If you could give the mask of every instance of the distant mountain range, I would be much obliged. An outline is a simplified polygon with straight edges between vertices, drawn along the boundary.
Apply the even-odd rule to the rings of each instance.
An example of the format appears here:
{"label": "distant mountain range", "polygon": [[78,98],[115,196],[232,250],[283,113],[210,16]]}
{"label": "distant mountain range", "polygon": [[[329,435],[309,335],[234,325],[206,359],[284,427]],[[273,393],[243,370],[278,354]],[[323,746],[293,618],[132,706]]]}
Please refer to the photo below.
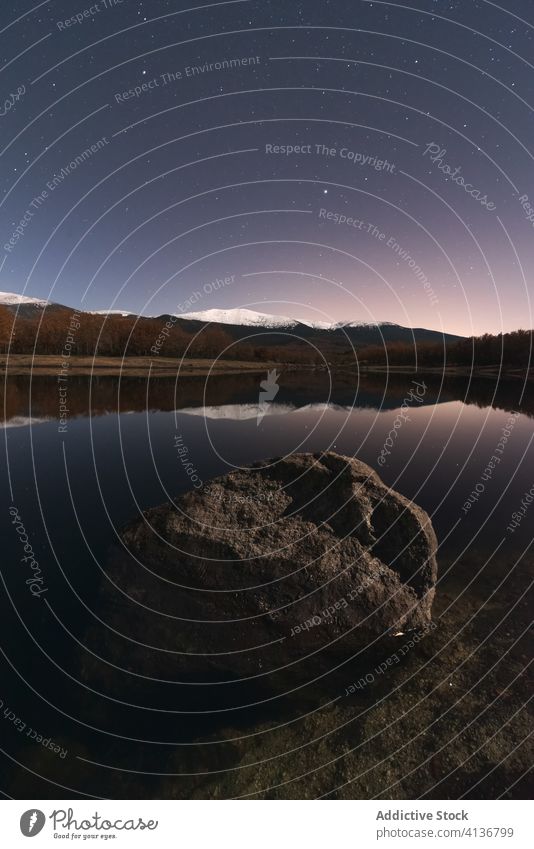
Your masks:
{"label": "distant mountain range", "polygon": [[264,343],[280,345],[298,340],[309,341],[319,337],[340,345],[379,345],[396,342],[412,343],[430,342],[435,343],[459,341],[463,336],[421,328],[409,328],[389,322],[378,322],[374,323],[355,321],[329,323],[325,322],[312,322],[276,315],[265,314],[244,309],[234,310],[208,310],[201,312],[180,314],[174,317],[189,331],[198,332],[203,326],[218,327],[225,330],[236,340],[250,337],[257,344],[257,333],[262,333]]}
{"label": "distant mountain range", "polygon": [[[311,342],[316,339],[346,346],[382,345],[386,343],[448,343],[460,340],[462,336],[421,328],[411,328],[388,322],[378,322],[374,323],[355,321],[329,323],[321,321],[314,322],[238,308],[234,309],[212,309],[204,311],[178,314],[165,314],[154,316],[141,316],[121,310],[93,310],[90,315],[131,318],[137,319],[141,322],[159,320],[163,323],[172,319],[173,324],[194,335],[204,328],[204,334],[213,330],[222,330],[235,341],[250,339],[252,344],[283,345],[298,341]],[[35,319],[45,310],[49,312],[67,311],[73,313],[73,308],[41,299],[33,298],[12,293],[0,292],[0,305],[23,319]]]}

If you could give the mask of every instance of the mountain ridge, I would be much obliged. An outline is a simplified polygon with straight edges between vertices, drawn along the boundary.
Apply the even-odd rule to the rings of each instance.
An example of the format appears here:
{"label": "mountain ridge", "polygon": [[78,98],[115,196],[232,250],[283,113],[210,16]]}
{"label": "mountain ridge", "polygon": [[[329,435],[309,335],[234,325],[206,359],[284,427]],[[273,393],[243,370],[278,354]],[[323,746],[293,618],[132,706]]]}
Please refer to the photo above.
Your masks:
{"label": "mountain ridge", "polygon": [[135,319],[139,321],[151,321],[158,320],[176,325],[189,332],[196,333],[200,331],[223,330],[235,341],[250,339],[252,330],[254,336],[260,335],[265,345],[287,344],[289,340],[309,342],[314,338],[329,339],[337,344],[354,345],[382,345],[386,343],[451,342],[466,338],[459,335],[418,327],[408,327],[388,321],[365,322],[356,320],[329,322],[298,319],[287,316],[260,312],[246,308],[214,309],[179,314],[165,313],[151,316],[141,315],[120,309],[80,310],[47,300],[8,292],[0,292],[0,304],[19,318],[34,318],[45,311],[74,311],[81,315],[86,314],[92,316]]}

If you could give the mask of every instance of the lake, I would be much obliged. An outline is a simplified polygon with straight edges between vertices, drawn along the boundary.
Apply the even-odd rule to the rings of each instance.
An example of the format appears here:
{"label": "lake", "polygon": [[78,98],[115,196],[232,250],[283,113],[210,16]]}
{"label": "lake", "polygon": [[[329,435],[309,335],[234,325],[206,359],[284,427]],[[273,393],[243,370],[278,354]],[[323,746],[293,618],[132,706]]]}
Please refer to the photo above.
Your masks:
{"label": "lake", "polygon": [[[520,742],[523,717],[528,589],[531,578],[533,506],[518,514],[526,494],[534,485],[534,397],[519,381],[496,385],[493,381],[427,377],[336,374],[282,370],[274,400],[261,400],[260,383],[267,375],[242,374],[179,378],[68,377],[66,413],[60,423],[58,385],[55,377],[12,375],[3,390],[2,510],[4,529],[2,644],[4,648],[0,698],[20,722],[8,717],[2,724],[6,764],[12,795],[30,797],[192,795],[247,795],[241,759],[247,751],[263,762],[281,754],[256,749],[266,729],[280,736],[281,753],[307,746],[302,727],[336,735],[336,745],[311,761],[322,764],[309,792],[339,798],[376,795],[389,784],[358,730],[359,760],[345,759],[345,771],[332,772],[331,761],[354,744],[354,737],[339,730],[363,710],[368,722],[384,723],[378,696],[396,689],[413,666],[426,658],[433,670],[417,684],[434,692],[434,708],[452,697],[448,671],[468,660],[453,687],[461,705],[435,731],[452,758],[441,787],[432,773],[435,798],[456,798],[455,762],[471,757],[472,772],[460,787],[467,795],[489,768],[481,758],[489,735],[481,721],[473,744],[451,742],[460,715],[467,723],[476,698],[481,711],[500,693],[491,721]],[[120,704],[104,696],[81,673],[88,632],[100,615],[100,589],[106,578],[106,554],[123,526],[145,509],[164,502],[191,488],[191,481],[177,451],[177,438],[184,447],[200,482],[252,463],[297,452],[334,451],[359,458],[378,472],[385,483],[422,506],[430,515],[439,540],[439,581],[433,615],[439,626],[399,671],[341,706],[333,690],[325,692],[319,711],[315,697],[243,708],[251,700],[212,689],[194,693],[171,686],[146,687],[140,707],[125,698]],[[312,770],[304,754],[281,769],[261,772],[264,787],[283,786],[268,795],[284,797],[302,793],[302,777],[290,771]],[[14,506],[30,542],[46,592],[34,598],[26,581],[30,573],[8,510]],[[252,748],[213,751],[197,741],[228,737],[228,728],[259,734]],[[500,768],[484,781],[498,785],[505,768],[517,775],[516,795],[526,791],[523,762],[497,754],[491,754]],[[425,791],[419,765],[437,746],[414,745],[414,782]],[[21,730],[21,723],[38,731],[43,740],[59,741],[68,755],[62,757]],[[390,794],[413,799],[414,787],[406,777]],[[412,705],[417,694],[406,684],[398,705]],[[187,774],[180,781],[163,778],[160,773]],[[368,778],[351,778],[356,765]]]}

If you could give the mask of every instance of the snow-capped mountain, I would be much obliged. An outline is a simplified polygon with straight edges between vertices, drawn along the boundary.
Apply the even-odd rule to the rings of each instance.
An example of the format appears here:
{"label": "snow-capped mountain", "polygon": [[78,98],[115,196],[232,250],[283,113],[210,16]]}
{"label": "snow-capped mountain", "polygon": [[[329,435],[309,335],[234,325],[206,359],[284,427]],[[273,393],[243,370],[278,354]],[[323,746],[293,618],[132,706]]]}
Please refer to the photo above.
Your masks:
{"label": "snow-capped mountain", "polygon": [[[338,347],[376,345],[396,342],[410,344],[422,342],[440,343],[456,341],[462,337],[434,330],[407,327],[384,321],[373,322],[352,320],[332,322],[298,319],[283,315],[264,313],[245,308],[213,309],[169,315],[143,316],[124,310],[103,309],[84,313],[90,315],[109,316],[110,322],[114,317],[133,318],[136,322],[153,321],[167,321],[171,317],[187,332],[197,333],[201,329],[198,324],[205,325],[204,335],[222,328],[236,341],[243,341],[249,344],[252,336],[256,345],[262,336],[261,344],[272,345],[294,344],[308,341],[313,345],[323,340]],[[7,292],[0,292],[0,306],[15,314],[18,319],[35,319],[45,310],[58,313],[62,311],[71,312],[74,308],[45,300]],[[85,312],[76,307],[79,313]]]}
{"label": "snow-capped mountain", "polygon": [[34,298],[19,294],[7,292],[0,292],[0,306],[6,309],[19,319],[33,319],[40,318],[45,308],[52,310],[56,310],[60,306],[43,299]]}
{"label": "snow-capped mountain", "polygon": [[[183,313],[175,315],[186,331],[190,330],[188,322],[199,322],[208,325],[208,329],[222,326],[235,340],[245,340],[262,334],[265,342],[272,344],[282,344],[287,343],[328,337],[328,342],[338,345],[380,345],[398,342],[409,344],[424,342],[444,343],[443,341],[455,341],[461,337],[450,334],[443,334],[439,331],[401,326],[387,321],[362,321],[354,320],[331,322],[292,318],[282,315],[267,314],[247,309],[211,309],[203,311]],[[290,331],[284,334],[276,334],[276,331]],[[249,328],[255,328],[253,335]]]}
{"label": "snow-capped mountain", "polygon": [[388,322],[342,321],[338,322],[316,321],[291,318],[287,316],[263,313],[243,308],[244,309],[210,309],[203,311],[175,314],[176,318],[183,320],[191,320],[204,322],[237,326],[245,326],[269,329],[293,329],[299,325],[318,330],[339,330],[345,328],[364,328],[380,326],[395,326]]}
{"label": "snow-capped mountain", "polygon": [[20,294],[5,292],[0,292],[0,305],[8,306],[10,307],[22,305],[32,305],[39,308],[43,308],[49,304],[50,302],[46,300],[28,297]]}
{"label": "snow-capped mountain", "polygon": [[177,318],[184,320],[193,320],[213,323],[254,327],[275,328],[294,328],[299,322],[296,320],[285,316],[266,314],[247,309],[235,308],[237,309],[209,309],[204,311],[175,314]]}

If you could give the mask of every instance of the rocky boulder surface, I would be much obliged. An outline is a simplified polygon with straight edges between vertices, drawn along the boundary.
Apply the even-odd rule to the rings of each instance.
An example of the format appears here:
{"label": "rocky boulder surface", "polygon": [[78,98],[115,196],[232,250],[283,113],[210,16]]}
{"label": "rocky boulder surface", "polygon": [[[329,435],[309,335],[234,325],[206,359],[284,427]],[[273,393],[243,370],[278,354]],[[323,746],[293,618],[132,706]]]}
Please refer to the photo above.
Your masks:
{"label": "rocky boulder surface", "polygon": [[[436,539],[429,516],[419,507],[385,485],[370,467],[355,459],[329,452],[324,454],[298,454],[232,472],[157,508],[150,509],[123,530],[120,547],[112,553],[104,583],[102,618],[116,634],[100,633],[99,654],[118,666],[142,676],[169,681],[233,681],[256,678],[259,683],[285,687],[302,678],[312,680],[374,648],[397,633],[429,627],[437,573]],[[86,667],[86,678],[94,678],[95,668]]]}

